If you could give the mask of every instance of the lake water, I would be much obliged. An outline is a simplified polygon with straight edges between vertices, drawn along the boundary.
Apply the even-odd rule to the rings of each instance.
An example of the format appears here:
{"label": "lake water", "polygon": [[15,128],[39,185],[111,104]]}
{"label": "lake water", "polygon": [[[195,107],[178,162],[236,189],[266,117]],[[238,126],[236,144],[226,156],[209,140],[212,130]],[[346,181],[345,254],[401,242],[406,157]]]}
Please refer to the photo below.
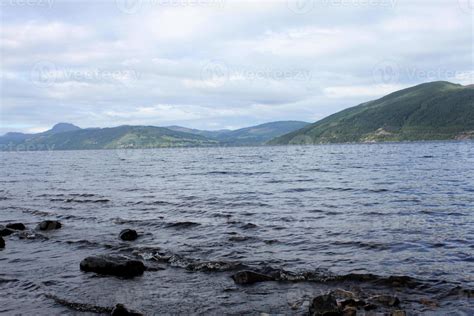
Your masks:
{"label": "lake water", "polygon": [[[333,288],[355,289],[394,294],[401,298],[403,307],[415,313],[438,315],[472,315],[474,311],[474,142],[429,142],[423,143],[221,148],[23,152],[0,153],[0,224],[23,221],[31,230],[43,219],[59,219],[63,225],[62,229],[22,240],[15,234],[5,238],[6,248],[0,251],[0,313],[46,314],[75,313],[80,304],[108,307],[120,303],[146,314],[257,314],[261,312],[279,314],[306,314],[309,298]],[[331,278],[351,273],[376,275],[383,278],[395,275],[412,277],[421,282],[419,286],[406,288],[348,278],[343,281],[301,280],[297,282],[265,282],[247,286],[235,284],[230,276],[239,269],[238,263],[248,269],[279,269],[299,275],[310,273]],[[84,257],[101,254],[119,254],[140,258],[148,265],[156,265],[160,268],[133,279],[105,277],[79,271],[79,263]],[[119,240],[118,234],[124,228],[136,229],[141,237],[131,243]],[[201,262],[221,262],[220,269],[199,268]],[[425,298],[435,301],[439,307],[429,307],[418,302]],[[167,262],[156,262],[156,258],[173,257]]]}

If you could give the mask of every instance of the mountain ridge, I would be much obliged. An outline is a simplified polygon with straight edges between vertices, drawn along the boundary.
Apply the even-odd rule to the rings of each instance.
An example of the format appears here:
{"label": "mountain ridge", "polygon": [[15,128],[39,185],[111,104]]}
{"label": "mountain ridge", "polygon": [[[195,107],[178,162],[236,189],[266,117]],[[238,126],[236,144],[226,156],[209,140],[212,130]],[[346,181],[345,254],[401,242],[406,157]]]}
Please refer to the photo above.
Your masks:
{"label": "mountain ridge", "polygon": [[[122,125],[122,126],[103,128],[88,128],[84,129],[69,123],[58,123],[50,130],[36,134],[8,133],[0,137],[0,150],[6,151],[11,150],[59,150],[92,149],[141,148],[186,147],[244,145],[260,145],[273,138],[275,134],[282,135],[290,130],[294,130],[310,123],[294,121],[281,121],[262,124],[237,130],[205,131],[176,126],[167,127]],[[235,131],[237,136],[232,136]],[[243,134],[243,140],[239,139]],[[223,133],[227,136],[222,137]]]}
{"label": "mountain ridge", "polygon": [[348,108],[307,126],[300,130],[294,131],[271,140],[266,144],[273,145],[302,144],[341,143],[396,141],[438,140],[456,139],[462,137],[469,137],[474,130],[474,89],[470,86],[464,86],[443,81],[437,81],[419,85],[391,93],[379,99],[367,102]]}

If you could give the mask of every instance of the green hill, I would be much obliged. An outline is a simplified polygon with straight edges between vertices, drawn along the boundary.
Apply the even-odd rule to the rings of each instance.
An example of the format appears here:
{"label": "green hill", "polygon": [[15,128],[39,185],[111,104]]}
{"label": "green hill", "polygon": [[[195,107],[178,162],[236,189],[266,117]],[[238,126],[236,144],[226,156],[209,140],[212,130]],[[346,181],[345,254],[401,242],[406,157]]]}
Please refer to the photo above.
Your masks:
{"label": "green hill", "polygon": [[191,129],[178,126],[171,126],[166,128],[178,131],[184,131],[186,132],[204,136],[211,139],[218,141],[221,145],[228,146],[261,145],[274,138],[285,134],[302,128],[310,124],[306,122],[296,121],[277,121],[239,129],[235,130],[226,130],[210,131]]}
{"label": "green hill", "polygon": [[273,138],[298,129],[310,123],[289,121],[287,122],[274,122],[232,131],[228,130],[212,131],[204,131],[175,126],[165,127],[143,126],[123,126],[108,128],[82,129],[69,123],[62,123],[55,125],[52,129],[42,133],[34,134],[8,133],[0,138],[0,150],[70,150],[95,149],[142,148],[181,147],[216,146],[221,145],[227,146],[234,145],[261,145]]}
{"label": "green hill", "polygon": [[442,140],[474,138],[474,88],[470,86],[464,86],[447,82],[432,82],[395,92],[377,100],[368,102],[339,112],[304,128],[276,138],[267,143],[271,145],[361,142],[399,141],[434,140]]}
{"label": "green hill", "polygon": [[149,148],[172,147],[210,146],[218,144],[217,142],[198,135],[175,131],[160,127],[146,126],[118,126],[120,127],[96,129],[84,129],[55,133],[43,133],[32,135],[25,139],[18,141],[12,141],[10,138],[0,137],[0,145],[3,150],[62,150],[85,149],[107,149],[130,148]]}

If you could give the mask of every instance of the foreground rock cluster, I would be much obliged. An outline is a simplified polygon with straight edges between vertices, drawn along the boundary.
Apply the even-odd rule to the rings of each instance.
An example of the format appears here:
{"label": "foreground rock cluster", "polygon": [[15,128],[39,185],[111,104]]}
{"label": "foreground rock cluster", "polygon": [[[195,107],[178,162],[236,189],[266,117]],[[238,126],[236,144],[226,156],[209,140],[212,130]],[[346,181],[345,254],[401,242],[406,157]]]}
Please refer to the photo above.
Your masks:
{"label": "foreground rock cluster", "polygon": [[378,295],[365,298],[361,298],[353,292],[338,289],[312,299],[309,309],[309,316],[354,316],[372,311],[379,313],[382,315],[401,316],[406,316],[406,312],[400,309],[400,301],[397,297],[390,295]]}

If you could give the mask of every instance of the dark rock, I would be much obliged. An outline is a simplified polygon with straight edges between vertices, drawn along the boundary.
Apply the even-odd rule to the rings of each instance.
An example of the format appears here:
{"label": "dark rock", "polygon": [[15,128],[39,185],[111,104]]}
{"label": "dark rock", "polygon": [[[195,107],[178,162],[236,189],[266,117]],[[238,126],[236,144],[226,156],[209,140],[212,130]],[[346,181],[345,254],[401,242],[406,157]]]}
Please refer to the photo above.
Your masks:
{"label": "dark rock", "polygon": [[318,296],[313,299],[309,308],[309,312],[310,316],[338,316],[343,315],[337,306],[337,302],[333,295],[329,294],[325,294],[327,295],[322,295]]}
{"label": "dark rock", "polygon": [[80,265],[80,269],[85,272],[94,272],[100,274],[117,276],[121,277],[130,278],[137,276],[142,275],[146,268],[142,261],[136,260],[132,260],[127,258],[116,256],[92,256],[88,257],[81,261]]}
{"label": "dark rock", "polygon": [[138,235],[136,231],[132,229],[124,229],[126,230],[122,230],[119,235],[120,239],[124,240],[125,241],[132,241],[137,239],[138,237]]}
{"label": "dark rock", "polygon": [[5,243],[4,239],[0,236],[0,249],[5,248]]}
{"label": "dark rock", "polygon": [[62,225],[59,221],[51,220],[45,220],[47,221],[42,221],[37,227],[38,230],[45,231],[60,229],[62,226]]}
{"label": "dark rock", "polygon": [[123,304],[116,304],[116,306],[112,309],[111,316],[141,316],[142,314],[132,311],[128,310]]}
{"label": "dark rock", "polygon": [[353,307],[359,307],[367,305],[365,304],[367,303],[363,301],[358,299],[347,299],[345,300],[339,302],[339,303],[342,308],[345,308],[346,306]]}
{"label": "dark rock", "polygon": [[369,304],[371,303],[367,304],[364,307],[363,305],[364,310],[369,311],[377,309],[377,306],[373,304]]}
{"label": "dark rock", "polygon": [[3,227],[1,228],[0,229],[0,236],[2,237],[11,235],[14,231],[8,228]]}
{"label": "dark rock", "polygon": [[347,306],[349,307],[344,308],[342,314],[345,316],[356,316],[357,314],[357,308],[351,306]]}
{"label": "dark rock", "polygon": [[236,284],[252,284],[260,282],[271,281],[275,280],[269,276],[251,271],[240,271],[233,275],[232,278]]}
{"label": "dark rock", "polygon": [[24,224],[20,223],[11,223],[6,225],[6,228],[13,230],[25,230],[26,228]]}

